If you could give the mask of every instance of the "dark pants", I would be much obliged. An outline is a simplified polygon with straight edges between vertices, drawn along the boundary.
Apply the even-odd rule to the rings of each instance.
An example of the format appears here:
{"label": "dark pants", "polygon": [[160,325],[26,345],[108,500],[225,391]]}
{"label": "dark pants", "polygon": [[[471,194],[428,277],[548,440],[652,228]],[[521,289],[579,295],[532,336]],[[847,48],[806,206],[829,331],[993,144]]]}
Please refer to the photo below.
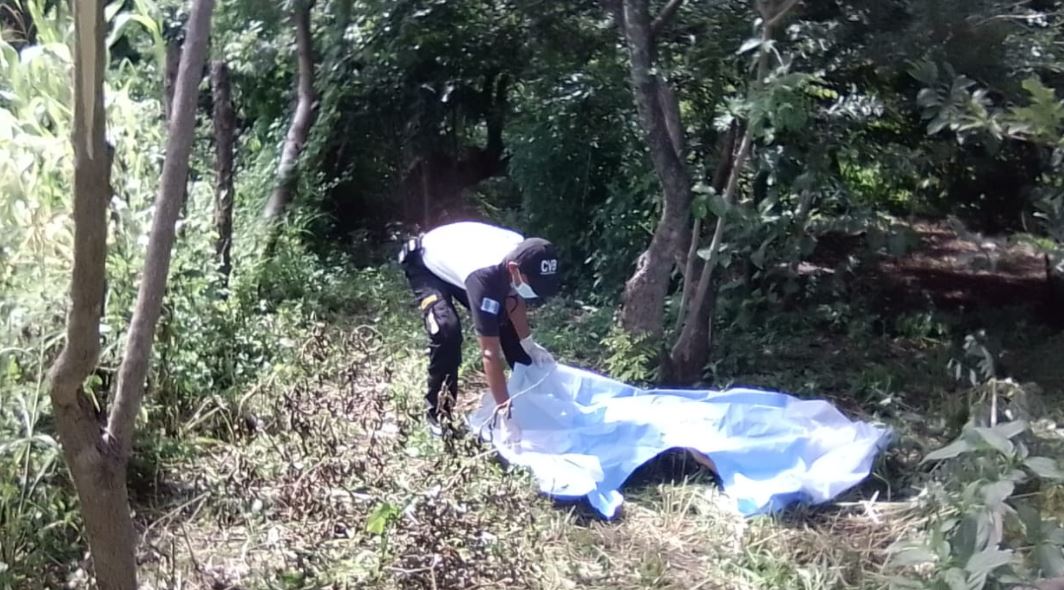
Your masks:
{"label": "dark pants", "polygon": [[[429,360],[426,399],[429,413],[433,415],[450,412],[457,395],[458,368],[461,363],[461,351],[463,340],[461,323],[453,302],[457,301],[468,310],[469,304],[465,291],[441,279],[424,266],[418,252],[408,253],[402,264],[407,280],[416,300],[429,341]],[[505,358],[512,369],[516,363],[531,364],[531,359],[521,346],[518,335],[508,317],[504,317],[500,329],[500,343]],[[439,394],[445,386],[449,393],[441,408]]]}

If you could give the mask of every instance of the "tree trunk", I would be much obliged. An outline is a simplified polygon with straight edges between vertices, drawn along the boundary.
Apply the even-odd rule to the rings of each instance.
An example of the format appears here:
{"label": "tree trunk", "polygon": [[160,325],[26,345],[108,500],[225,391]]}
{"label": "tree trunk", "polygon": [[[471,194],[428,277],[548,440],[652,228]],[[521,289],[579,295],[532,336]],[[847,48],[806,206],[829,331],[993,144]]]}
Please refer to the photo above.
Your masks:
{"label": "tree trunk", "polygon": [[164,116],[167,123],[170,121],[174,94],[174,90],[181,54],[181,43],[175,39],[167,41],[165,56],[163,88],[163,98]]}
{"label": "tree trunk", "polygon": [[[681,330],[686,319],[689,305],[695,293],[702,267],[698,263],[700,259],[697,255],[702,236],[702,219],[695,219],[693,225],[685,263],[684,280],[680,305],[677,310],[676,327],[677,333]],[[712,180],[712,186],[715,194],[722,194],[725,190],[730,171],[734,163],[735,154],[738,131],[738,125],[733,122],[729,127],[721,145],[719,159]]]}
{"label": "tree trunk", "polygon": [[75,190],[74,201],[75,243],[71,290],[72,307],[68,318],[66,343],[50,374],[50,391],[63,452],[79,497],[98,588],[105,590],[132,590],[136,589],[135,533],[129,509],[126,482],[126,468],[132,443],[132,428],[140,404],[153,331],[161,303],[177,214],[180,207],[193,133],[196,88],[206,49],[206,36],[213,0],[197,0],[189,21],[189,42],[183,55],[174,105],[172,130],[167,147],[159,199],[149,242],[145,271],[116,394],[106,429],[97,421],[95,409],[84,394],[82,384],[97,363],[100,348],[99,327],[105,292],[105,266],[111,153],[103,140],[105,120],[103,90],[105,59],[103,4],[101,0],[84,0],[75,4],[75,97],[74,114]]}
{"label": "tree trunk", "polygon": [[110,198],[110,173],[112,154],[105,141],[105,119],[103,85],[105,70],[103,0],[85,0],[75,4],[74,119],[73,139],[75,159],[74,182],[74,261],[71,286],[71,308],[67,319],[66,342],[49,375],[50,390],[60,442],[78,494],[98,587],[104,590],[133,590],[135,586],[134,533],[125,487],[124,463],[104,437],[93,406],[84,394],[82,384],[95,367],[100,351],[100,325],[106,286],[107,205]]}
{"label": "tree trunk", "polygon": [[132,441],[132,429],[142,400],[156,326],[161,310],[171,260],[176,224],[189,167],[189,159],[195,134],[195,115],[199,81],[203,70],[214,0],[196,0],[191,12],[177,80],[170,129],[167,140],[166,153],[144,267],[125,348],[125,356],[120,368],[116,395],[107,428],[118,445],[122,460],[128,459]]}
{"label": "tree trunk", "polygon": [[[720,246],[726,219],[722,216],[718,219],[709,249],[710,253],[704,264],[699,277],[697,286],[680,333],[670,353],[667,372],[671,381],[678,383],[686,383],[696,381],[707,361],[710,352],[709,341],[710,325],[715,298],[715,293],[710,293],[714,271],[718,262]],[[728,184],[722,197],[729,206],[733,202],[739,177],[751,151],[752,135],[748,128],[744,136],[728,178]]]}
{"label": "tree trunk", "polygon": [[211,66],[211,81],[213,100],[213,121],[216,156],[215,163],[215,195],[214,222],[217,235],[215,245],[216,254],[220,274],[224,285],[228,285],[229,276],[231,271],[231,252],[233,232],[232,224],[234,201],[234,180],[233,175],[235,116],[232,103],[229,70],[224,60],[215,60]]}
{"label": "tree trunk", "polygon": [[[122,460],[112,447],[102,442],[98,425],[93,417],[94,409],[89,401],[80,401],[81,407],[74,411],[85,426],[91,426],[95,432],[94,440],[83,439],[85,443],[94,445],[75,453],[64,447],[64,454],[77,490],[90,549],[97,588],[101,590],[133,590],[137,589],[135,552],[136,534],[130,511],[126,481],[126,461]],[[73,407],[61,412],[57,409],[57,419]],[[84,400],[85,396],[79,387],[78,394]]]}
{"label": "tree trunk", "polygon": [[[648,248],[638,259],[636,271],[626,284],[621,319],[622,327],[631,335],[657,337],[663,333],[664,303],[668,288],[668,279],[674,265],[680,257],[691,206],[691,189],[688,171],[670,136],[669,111],[662,103],[662,96],[671,96],[671,89],[660,88],[667,83],[653,73],[651,23],[647,0],[625,0],[623,4],[623,24],[631,61],[631,82],[641,125],[644,131],[654,167],[663,189],[662,215]],[[672,127],[678,132],[682,127],[674,120]]]}
{"label": "tree trunk", "polygon": [[310,22],[311,10],[314,0],[296,0],[292,15],[297,48],[296,107],[291,125],[288,131],[278,167],[277,182],[264,210],[264,217],[269,220],[276,220],[281,216],[292,201],[298,176],[298,160],[306,142],[315,117],[314,58]]}
{"label": "tree trunk", "polygon": [[[698,379],[709,358],[710,348],[711,322],[716,301],[716,292],[711,293],[713,273],[718,263],[719,253],[726,221],[723,216],[718,218],[708,255],[702,269],[690,306],[685,315],[681,332],[670,352],[665,371],[671,381],[678,383],[694,382]],[[775,28],[797,3],[797,0],[758,0],[757,9],[764,22],[762,29],[762,41],[756,74],[756,84],[762,84],[768,75],[770,54],[767,47],[774,34]],[[723,199],[728,206],[733,202],[740,176],[752,149],[754,138],[748,124],[729,176]]]}
{"label": "tree trunk", "polygon": [[[168,128],[171,122],[174,94],[181,57],[182,49],[182,42],[177,39],[167,40],[164,71],[164,92],[163,101],[165,121]],[[182,202],[182,217],[186,212],[188,195],[187,182],[183,185]],[[184,236],[184,227],[182,227],[182,236]]]}

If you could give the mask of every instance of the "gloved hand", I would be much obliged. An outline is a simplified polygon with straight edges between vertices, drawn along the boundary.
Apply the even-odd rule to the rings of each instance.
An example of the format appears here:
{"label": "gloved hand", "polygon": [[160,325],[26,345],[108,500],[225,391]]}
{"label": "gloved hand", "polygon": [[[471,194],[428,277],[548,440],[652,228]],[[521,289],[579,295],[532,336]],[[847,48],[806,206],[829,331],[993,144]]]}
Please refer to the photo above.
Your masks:
{"label": "gloved hand", "polygon": [[493,440],[507,445],[516,450],[521,441],[522,431],[511,413],[512,409],[508,403],[496,408],[491,425]]}
{"label": "gloved hand", "polygon": [[523,433],[520,427],[512,417],[502,419],[498,429],[502,442],[516,449],[521,442]]}
{"label": "gloved hand", "polygon": [[533,340],[532,336],[530,335],[519,342],[529,356],[535,365],[548,366],[555,364],[553,356],[544,348]]}

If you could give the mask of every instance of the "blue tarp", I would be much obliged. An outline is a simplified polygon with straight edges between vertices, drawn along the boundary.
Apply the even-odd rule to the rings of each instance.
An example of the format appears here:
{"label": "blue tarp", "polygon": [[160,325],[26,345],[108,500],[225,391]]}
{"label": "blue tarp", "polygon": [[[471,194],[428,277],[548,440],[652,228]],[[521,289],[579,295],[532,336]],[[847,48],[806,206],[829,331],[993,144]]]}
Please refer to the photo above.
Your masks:
{"label": "blue tarp", "polygon": [[621,486],[637,468],[667,450],[681,448],[700,453],[713,461],[725,496],[731,498],[741,514],[748,516],[770,512],[798,503],[813,504],[828,502],[865,479],[890,436],[887,428],[849,419],[825,400],[804,400],[778,392],[739,388],[723,391],[668,389],[643,390],[583,369],[559,364],[549,368],[517,365],[508,383],[513,402],[512,418],[521,429],[519,441],[506,443],[488,429],[494,403],[487,392],[478,408],[469,417],[470,425],[492,444],[509,463],[530,469],[543,493],[562,499],[585,498],[603,517],[612,518],[622,503]]}

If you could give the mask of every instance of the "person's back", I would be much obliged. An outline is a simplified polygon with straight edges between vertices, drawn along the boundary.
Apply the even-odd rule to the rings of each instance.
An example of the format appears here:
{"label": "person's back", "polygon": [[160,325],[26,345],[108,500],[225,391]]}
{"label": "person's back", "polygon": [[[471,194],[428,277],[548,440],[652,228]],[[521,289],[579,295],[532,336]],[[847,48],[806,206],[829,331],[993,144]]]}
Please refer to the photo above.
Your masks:
{"label": "person's back", "polygon": [[426,266],[436,275],[459,288],[465,288],[469,275],[478,270],[499,266],[510,253],[524,240],[523,236],[513,231],[479,222],[458,222],[433,229],[422,237],[422,258]]}

